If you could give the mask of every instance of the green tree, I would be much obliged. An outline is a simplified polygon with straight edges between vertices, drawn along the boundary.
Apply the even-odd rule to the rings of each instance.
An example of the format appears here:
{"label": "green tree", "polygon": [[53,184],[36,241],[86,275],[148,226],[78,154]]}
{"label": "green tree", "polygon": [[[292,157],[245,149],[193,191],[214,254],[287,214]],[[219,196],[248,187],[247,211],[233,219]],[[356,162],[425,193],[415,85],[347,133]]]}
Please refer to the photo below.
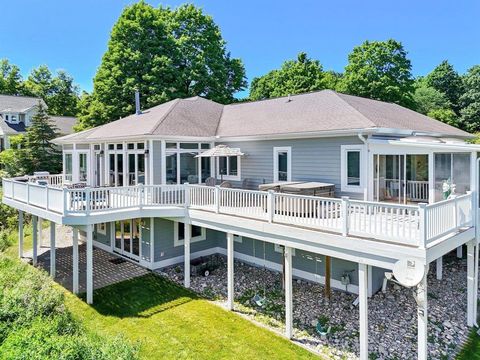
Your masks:
{"label": "green tree", "polygon": [[446,108],[440,108],[438,109],[433,109],[428,112],[427,115],[432,118],[436,119],[445,123],[449,125],[461,128],[461,123],[459,118],[453,110]]}
{"label": "green tree", "polygon": [[347,93],[354,95],[366,97],[383,101],[397,103],[404,106],[410,107],[414,107],[413,94],[414,89],[411,68],[411,62],[407,57],[407,53],[400,42],[391,39],[386,41],[365,41],[362,45],[355,47],[348,57],[348,61],[342,81],[341,89]]}
{"label": "green tree", "polygon": [[42,65],[37,68],[32,70],[24,84],[24,90],[26,94],[37,97],[42,98],[47,105],[49,114],[54,115],[76,116],[79,98],[78,97],[78,87],[71,76],[62,70],[57,71],[55,76],[46,65]]}
{"label": "green tree", "polygon": [[22,79],[20,72],[20,70],[16,65],[12,65],[7,59],[0,59],[0,94],[13,95],[17,95],[21,94],[23,90]]}
{"label": "green tree", "polygon": [[[250,91],[250,99],[255,100],[283,96],[290,94],[296,94],[325,89],[327,84],[322,66],[319,61],[308,58],[306,53],[302,52],[298,54],[297,60],[291,60],[285,61],[279,70],[273,70],[260,78],[253,78]],[[329,76],[329,84],[335,81],[335,76],[332,72]]]}
{"label": "green tree", "polygon": [[58,130],[51,121],[44,106],[39,101],[37,113],[32,118],[31,124],[27,129],[25,136],[25,157],[27,173],[32,173],[35,171],[48,171],[51,173],[59,173],[61,170],[61,150],[54,144],[51,141],[59,136]]}
{"label": "green tree", "polygon": [[16,176],[21,176],[27,174],[31,169],[31,163],[30,163],[27,150],[25,148],[25,134],[21,134],[9,137],[10,144],[10,148],[0,152],[1,176],[7,176],[11,177]]}
{"label": "green tree", "polygon": [[459,100],[463,92],[463,83],[461,77],[447,60],[444,60],[429,74],[425,78],[426,84],[444,94],[449,101],[452,109],[459,115],[460,105]]}
{"label": "green tree", "polygon": [[413,97],[415,104],[415,110],[423,114],[428,114],[431,110],[446,109],[450,109],[450,103],[445,94],[439,91],[432,87],[427,85],[425,81],[418,81],[416,85],[415,91]]}
{"label": "green tree", "polygon": [[475,65],[467,71],[463,78],[463,80],[465,91],[460,98],[460,102],[462,109],[460,110],[462,127],[468,131],[473,132],[480,132],[480,65]]}
{"label": "green tree", "polygon": [[92,94],[81,101],[79,129],[100,125],[130,114],[134,113],[134,92],[136,88],[140,90],[142,107],[147,108],[175,98],[199,95],[224,103],[233,102],[233,94],[246,86],[244,66],[240,60],[231,57],[227,50],[219,29],[211,17],[192,5],[183,5],[174,10],[167,8],[154,8],[142,1],[125,8],[112,30],[106,53],[94,78],[94,89]]}

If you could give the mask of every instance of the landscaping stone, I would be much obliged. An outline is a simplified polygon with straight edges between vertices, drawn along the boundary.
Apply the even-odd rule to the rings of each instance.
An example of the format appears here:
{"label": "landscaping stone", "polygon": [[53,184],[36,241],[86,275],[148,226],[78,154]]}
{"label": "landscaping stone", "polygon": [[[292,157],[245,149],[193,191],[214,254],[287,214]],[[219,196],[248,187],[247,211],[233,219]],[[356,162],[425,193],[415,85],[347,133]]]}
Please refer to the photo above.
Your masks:
{"label": "landscaping stone", "polygon": [[[294,336],[296,341],[323,355],[333,359],[358,359],[359,349],[359,320],[358,307],[353,305],[357,295],[333,290],[330,301],[324,297],[324,286],[301,279],[293,282]],[[428,339],[429,359],[453,358],[467,339],[469,332],[466,322],[466,261],[452,256],[444,256],[443,280],[436,280],[434,270],[430,271],[428,279],[429,323],[429,334]],[[417,351],[417,327],[416,304],[412,290],[390,283],[386,293],[379,292],[368,300],[369,320],[369,347],[370,357],[376,359],[415,359]],[[277,331],[284,331],[284,297],[281,274],[264,268],[252,266],[243,262],[235,261],[235,291],[236,311]],[[220,267],[212,272],[209,277],[191,276],[191,289],[215,302],[224,303],[227,295],[227,276],[226,259],[222,256],[217,255]],[[179,284],[183,284],[183,266],[177,265],[158,271]],[[254,295],[268,298],[265,306],[261,307],[254,304],[251,300]],[[314,330],[319,321],[325,329],[330,327],[330,333],[323,337]]]}

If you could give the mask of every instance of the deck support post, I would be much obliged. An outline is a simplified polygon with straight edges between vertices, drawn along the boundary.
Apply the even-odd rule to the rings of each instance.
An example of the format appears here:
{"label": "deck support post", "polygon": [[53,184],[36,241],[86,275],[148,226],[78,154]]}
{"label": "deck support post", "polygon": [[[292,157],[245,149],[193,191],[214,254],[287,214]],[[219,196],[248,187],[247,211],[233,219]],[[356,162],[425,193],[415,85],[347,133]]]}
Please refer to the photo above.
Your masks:
{"label": "deck support post", "polygon": [[93,236],[92,225],[90,224],[86,226],[87,237],[86,235],[87,242],[86,240],[86,266],[87,270],[86,275],[86,283],[87,303],[92,305],[93,301]]}
{"label": "deck support post", "polygon": [[285,313],[286,327],[285,334],[287,338],[291,339],[293,335],[293,298],[292,267],[292,248],[287,246],[284,247],[285,271]]}
{"label": "deck support post", "polygon": [[368,298],[371,298],[373,295],[373,266],[369,265],[367,265],[368,286]]}
{"label": "deck support post", "polygon": [[476,301],[475,282],[475,245],[474,240],[467,242],[467,325],[470,327],[474,326],[475,322],[474,313],[474,302]]}
{"label": "deck support post", "polygon": [[38,217],[36,216],[32,216],[32,262],[33,266],[37,266],[38,243]]}
{"label": "deck support post", "polygon": [[79,268],[78,235],[78,229],[74,227],[72,229],[72,259],[73,263],[72,266],[73,272],[72,276],[73,282],[72,286],[73,292],[74,294],[78,294],[79,290]]}
{"label": "deck support post", "polygon": [[427,311],[428,307],[427,302],[427,286],[428,264],[425,268],[425,273],[423,278],[417,286],[416,296],[417,308],[418,330],[418,360],[427,360],[428,350],[427,331],[428,319],[428,315]]}
{"label": "deck support post", "polygon": [[56,269],[56,233],[55,224],[52,220],[50,223],[50,276],[55,279]]}
{"label": "deck support post", "polygon": [[185,224],[184,239],[184,287],[186,288],[190,288],[190,260],[191,254],[190,255],[191,234],[191,225],[189,224]]}
{"label": "deck support post", "polygon": [[23,258],[23,253],[24,233],[24,226],[23,215],[23,211],[19,210],[18,223],[18,242],[19,246],[18,248],[19,258]]}
{"label": "deck support post", "polygon": [[43,219],[40,217],[38,217],[38,241],[39,247],[43,247],[44,246],[43,241]]}
{"label": "deck support post", "polygon": [[227,306],[229,310],[234,310],[234,237],[233,233],[227,233],[227,287],[228,287],[227,291],[228,295],[227,300]]}
{"label": "deck support post", "polygon": [[359,326],[360,346],[360,360],[368,360],[368,274],[367,265],[359,262],[359,318],[360,322]]}
{"label": "deck support post", "polygon": [[456,248],[456,252],[457,258],[460,258],[460,260],[463,256],[463,246],[460,246]]}
{"label": "deck support post", "polygon": [[441,255],[436,261],[436,276],[437,280],[442,280],[443,276],[443,258]]}

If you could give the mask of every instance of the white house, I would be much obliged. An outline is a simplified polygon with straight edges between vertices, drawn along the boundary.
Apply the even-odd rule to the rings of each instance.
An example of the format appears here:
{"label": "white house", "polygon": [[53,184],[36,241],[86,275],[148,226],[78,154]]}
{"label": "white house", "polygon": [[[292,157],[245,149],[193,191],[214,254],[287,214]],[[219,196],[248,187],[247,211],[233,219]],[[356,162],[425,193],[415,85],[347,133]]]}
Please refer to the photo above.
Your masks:
{"label": "white house", "polygon": [[[0,151],[7,149],[10,147],[9,137],[23,133],[30,124],[32,118],[36,112],[39,102],[46,106],[43,100],[39,98],[20,96],[4,95],[0,95]],[[73,133],[73,127],[76,122],[76,117],[58,116],[50,116],[51,120],[59,130],[60,135],[67,135]]]}
{"label": "white house", "polygon": [[[478,249],[476,235],[478,199],[478,146],[467,143],[470,134],[400,106],[324,90],[318,92],[253,102],[223,105],[198,97],[174,100],[99,127],[62,137],[55,141],[63,147],[63,174],[49,176],[46,182],[30,177],[3,179],[4,203],[24,212],[32,213],[35,227],[39,218],[74,227],[74,254],[78,252],[78,230],[84,234],[87,246],[87,302],[93,302],[93,246],[98,247],[153,270],[184,262],[186,288],[190,283],[190,259],[216,253],[228,256],[228,305],[233,308],[233,258],[278,269],[285,263],[286,335],[292,336],[292,276],[318,281],[359,295],[361,359],[368,359],[368,295],[380,288],[386,272],[392,272],[399,282],[415,288],[418,307],[418,358],[427,359],[427,269],[434,262],[441,277],[442,256],[466,243],[468,252],[468,324],[472,327],[476,318],[478,270]],[[316,273],[316,257],[331,259],[331,267]],[[51,273],[55,277],[55,234],[52,230]],[[74,289],[78,292],[78,256],[74,256]],[[20,220],[20,253],[22,257],[23,225]]]}

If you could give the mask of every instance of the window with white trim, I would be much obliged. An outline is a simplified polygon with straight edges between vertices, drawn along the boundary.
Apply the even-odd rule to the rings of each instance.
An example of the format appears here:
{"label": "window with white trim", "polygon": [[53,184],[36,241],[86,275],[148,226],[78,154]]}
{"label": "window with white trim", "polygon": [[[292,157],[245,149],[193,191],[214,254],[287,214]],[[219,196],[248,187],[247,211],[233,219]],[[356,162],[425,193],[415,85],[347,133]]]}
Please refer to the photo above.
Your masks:
{"label": "window with white trim", "polygon": [[[179,222],[174,222],[174,245],[175,247],[184,245],[185,232],[185,228],[186,224]],[[195,225],[191,225],[191,243],[206,240],[206,229]]]}
{"label": "window with white trim", "polygon": [[273,160],[273,164],[274,172],[273,176],[274,182],[291,181],[291,147],[274,147],[273,152],[274,159]]}
{"label": "window with white trim", "polygon": [[341,164],[341,191],[348,192],[363,192],[364,182],[364,171],[363,167],[364,153],[364,147],[361,145],[342,145]]}
{"label": "window with white trim", "polygon": [[107,230],[107,226],[105,222],[104,223],[100,223],[96,224],[96,229],[97,233],[104,235],[106,235]]}
{"label": "window with white trim", "polygon": [[228,157],[219,157],[217,161],[217,177],[223,178],[225,180],[241,180],[240,169],[241,163],[240,156],[232,156]]}

